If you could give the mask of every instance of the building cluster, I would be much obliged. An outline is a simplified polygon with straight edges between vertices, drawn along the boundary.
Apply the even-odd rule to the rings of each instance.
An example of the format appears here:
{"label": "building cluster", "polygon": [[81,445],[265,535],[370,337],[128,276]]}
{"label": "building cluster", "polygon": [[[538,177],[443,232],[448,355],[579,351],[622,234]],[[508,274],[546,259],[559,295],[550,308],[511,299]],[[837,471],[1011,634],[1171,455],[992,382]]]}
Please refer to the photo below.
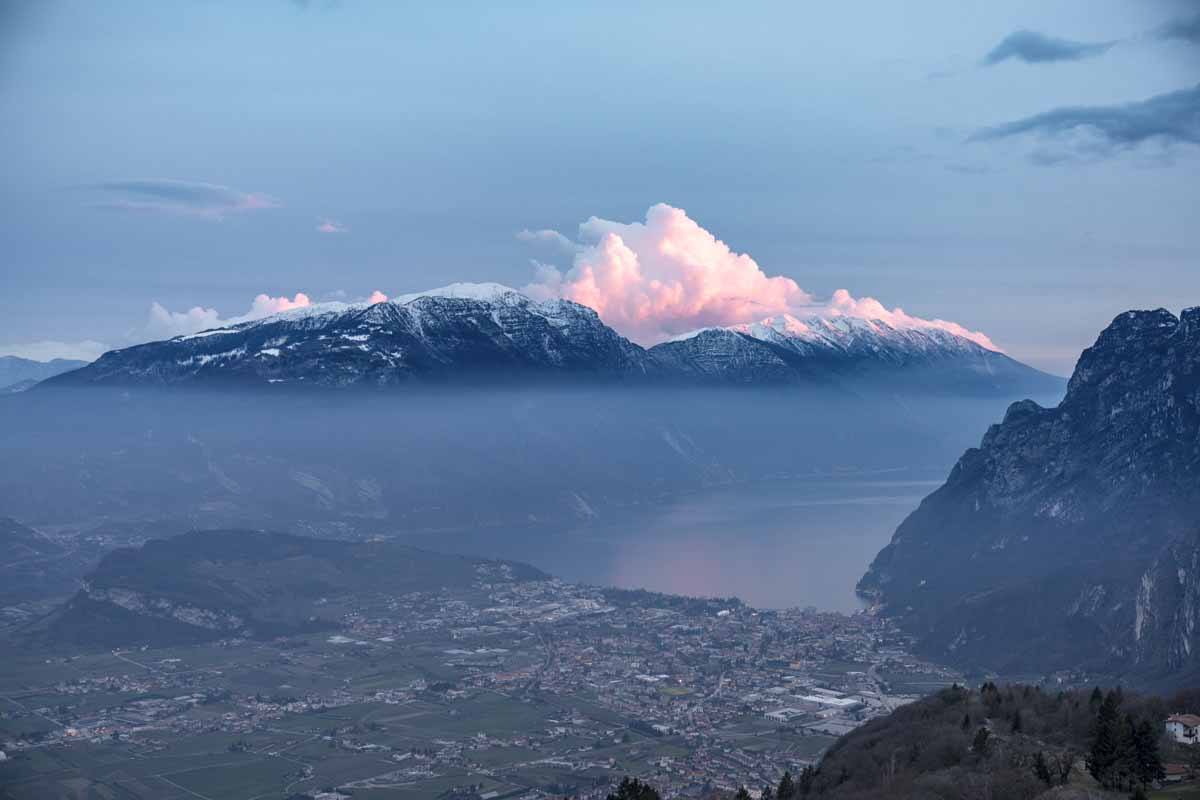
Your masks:
{"label": "building cluster", "polygon": [[[694,795],[716,788],[767,785],[817,759],[834,738],[911,699],[888,682],[897,670],[948,684],[958,676],[907,656],[901,636],[877,617],[802,610],[760,611],[733,601],[687,598],[576,585],[554,580],[513,582],[500,565],[487,565],[473,587],[354,600],[335,631],[308,637],[300,648],[285,641],[214,643],[212,647],[259,647],[276,665],[413,652],[431,658],[453,679],[407,678],[359,689],[353,681],[317,692],[281,687],[269,693],[240,691],[221,666],[195,667],[139,652],[115,652],[127,673],[91,676],[37,690],[57,697],[57,706],[25,707],[16,698],[4,716],[40,716],[51,723],[35,734],[2,743],[7,752],[86,741],[119,741],[135,748],[156,749],[174,737],[220,732],[241,736],[274,729],[280,719],[366,704],[444,708],[449,719],[483,696],[549,709],[535,726],[512,730],[501,720],[478,719],[469,734],[431,737],[421,748],[381,744],[368,726],[323,723],[300,733],[343,751],[373,752],[393,764],[386,772],[344,784],[346,789],[417,784],[440,776],[465,774],[519,787],[530,770],[580,776],[571,791],[582,796],[603,796],[610,780],[630,772],[651,780],[668,796]],[[109,707],[83,701],[97,693],[141,696]],[[516,748],[530,757],[498,764],[491,754]],[[524,784],[530,795],[562,789]]]}

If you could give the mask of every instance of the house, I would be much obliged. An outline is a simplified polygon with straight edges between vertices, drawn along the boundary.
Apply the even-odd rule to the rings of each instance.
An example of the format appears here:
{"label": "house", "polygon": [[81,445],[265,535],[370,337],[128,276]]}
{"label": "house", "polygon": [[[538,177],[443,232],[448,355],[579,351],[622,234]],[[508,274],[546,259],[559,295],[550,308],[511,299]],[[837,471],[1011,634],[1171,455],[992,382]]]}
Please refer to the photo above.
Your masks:
{"label": "house", "polygon": [[1166,721],[1166,730],[1176,742],[1187,744],[1194,744],[1200,741],[1200,716],[1189,714],[1176,714],[1168,717]]}
{"label": "house", "polygon": [[1190,776],[1192,770],[1185,764],[1163,763],[1164,773],[1164,783],[1177,783],[1182,781]]}

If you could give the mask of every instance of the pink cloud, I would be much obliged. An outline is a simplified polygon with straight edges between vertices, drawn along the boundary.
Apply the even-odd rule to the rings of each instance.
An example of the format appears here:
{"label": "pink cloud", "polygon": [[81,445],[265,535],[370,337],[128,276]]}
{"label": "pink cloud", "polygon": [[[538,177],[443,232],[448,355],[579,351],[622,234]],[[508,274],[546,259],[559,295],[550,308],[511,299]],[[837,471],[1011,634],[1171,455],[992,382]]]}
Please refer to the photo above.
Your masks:
{"label": "pink cloud", "polygon": [[349,228],[340,222],[330,219],[321,219],[316,227],[316,231],[325,234],[336,234],[349,232]]}
{"label": "pink cloud", "polygon": [[280,312],[311,305],[311,299],[304,293],[296,293],[290,300],[287,296],[273,297],[263,293],[254,298],[249,309],[244,314],[224,319],[216,309],[197,306],[178,312],[170,311],[158,302],[152,304],[144,331],[131,338],[145,340],[159,340],[258,319]]}
{"label": "pink cloud", "polygon": [[374,290],[368,298],[367,302],[372,305],[380,303],[387,302],[388,298],[387,295],[378,290]]}
{"label": "pink cloud", "polygon": [[635,341],[650,344],[704,326],[729,325],[770,316],[811,302],[811,297],[790,278],[768,276],[749,255],[736,253],[677,208],[661,203],[650,208],[643,223],[618,223],[593,217],[580,226],[580,238],[589,244],[580,245],[572,267],[565,273],[540,264],[537,280],[525,289],[534,297],[558,296],[592,307],[608,323]]}
{"label": "pink cloud", "polygon": [[831,316],[845,316],[865,319],[880,320],[897,329],[939,329],[972,341],[990,350],[1000,351],[987,335],[977,331],[971,331],[955,322],[938,319],[929,320],[909,315],[898,307],[889,310],[881,303],[872,297],[854,298],[845,288],[835,291],[825,310]]}
{"label": "pink cloud", "polygon": [[[971,340],[990,349],[998,349],[986,335],[945,320],[913,317],[899,308],[889,309],[872,297],[855,298],[845,289],[838,290],[826,304],[819,304],[789,276],[769,276],[748,254],[738,253],[690,218],[684,210],[661,203],[649,208],[644,222],[622,223],[592,217],[580,226],[578,244],[562,236],[564,248],[574,252],[573,265],[565,271],[535,261],[536,279],[523,290],[535,299],[562,297],[593,308],[605,322],[632,340],[648,346],[703,327],[740,325],[781,314],[834,317],[843,316],[877,320],[900,329],[940,329]],[[520,239],[531,241],[560,241],[550,231],[517,234]]]}
{"label": "pink cloud", "polygon": [[290,299],[285,296],[273,297],[266,294],[259,294],[254,298],[250,311],[243,315],[242,322],[297,308],[302,308],[311,305],[311,299],[304,293],[296,293],[294,298]]}

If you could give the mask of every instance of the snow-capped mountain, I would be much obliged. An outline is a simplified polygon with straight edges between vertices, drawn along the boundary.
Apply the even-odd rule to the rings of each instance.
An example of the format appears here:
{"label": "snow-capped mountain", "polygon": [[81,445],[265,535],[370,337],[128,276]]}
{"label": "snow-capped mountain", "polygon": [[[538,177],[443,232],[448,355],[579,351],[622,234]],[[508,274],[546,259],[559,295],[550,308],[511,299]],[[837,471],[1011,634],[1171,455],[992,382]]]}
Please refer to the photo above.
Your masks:
{"label": "snow-capped mountain", "polygon": [[283,312],[261,319],[105,353],[89,367],[62,379],[58,383],[118,384],[123,383],[173,384],[230,382],[329,386],[388,385],[419,379],[482,378],[504,380],[568,373],[579,377],[641,375],[649,370],[646,352],[603,324],[593,310],[565,300],[538,302],[498,284],[457,284],[376,304],[325,303]]}
{"label": "snow-capped mountain", "polygon": [[1031,392],[1054,391],[1062,382],[953,332],[936,327],[896,327],[882,320],[841,316],[835,317],[781,315],[750,324],[703,329],[649,349],[659,362],[669,364],[679,371],[735,383],[754,383],[765,381],[849,380],[876,377],[913,382],[936,388],[1004,391],[1019,387]]}
{"label": "snow-capped mountain", "polygon": [[158,385],[238,383],[331,386],[365,385],[380,386],[416,381],[633,380],[647,382],[758,383],[768,384],[840,381],[878,376],[949,388],[1007,392],[1056,391],[1062,382],[947,331],[898,329],[876,320],[779,317],[748,325],[706,330],[644,350],[604,324],[592,309],[566,300],[537,301],[499,284],[456,284],[375,304],[325,303],[283,312],[265,318],[110,352],[88,367],[57,379],[56,384],[147,384]]}

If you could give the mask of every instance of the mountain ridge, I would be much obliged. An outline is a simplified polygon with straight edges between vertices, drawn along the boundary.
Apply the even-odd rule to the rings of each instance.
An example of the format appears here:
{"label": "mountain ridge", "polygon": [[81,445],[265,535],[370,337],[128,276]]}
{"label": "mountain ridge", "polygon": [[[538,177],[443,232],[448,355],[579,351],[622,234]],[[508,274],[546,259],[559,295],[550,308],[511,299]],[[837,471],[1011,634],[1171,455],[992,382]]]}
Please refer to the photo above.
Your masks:
{"label": "mountain ridge", "polygon": [[535,300],[498,284],[457,284],[374,304],[330,303],[286,311],[273,316],[104,353],[94,364],[52,380],[49,385],[185,385],[394,386],[418,382],[609,381],[654,384],[674,383],[781,384],[852,382],[875,376],[890,377],[912,370],[913,384],[934,387],[943,384],[972,391],[1042,393],[1058,389],[1061,381],[963,337],[938,329],[899,329],[879,320],[842,318],[791,320],[793,328],[772,326],[772,321],[703,331],[644,349],[604,324],[595,310],[568,300]]}

